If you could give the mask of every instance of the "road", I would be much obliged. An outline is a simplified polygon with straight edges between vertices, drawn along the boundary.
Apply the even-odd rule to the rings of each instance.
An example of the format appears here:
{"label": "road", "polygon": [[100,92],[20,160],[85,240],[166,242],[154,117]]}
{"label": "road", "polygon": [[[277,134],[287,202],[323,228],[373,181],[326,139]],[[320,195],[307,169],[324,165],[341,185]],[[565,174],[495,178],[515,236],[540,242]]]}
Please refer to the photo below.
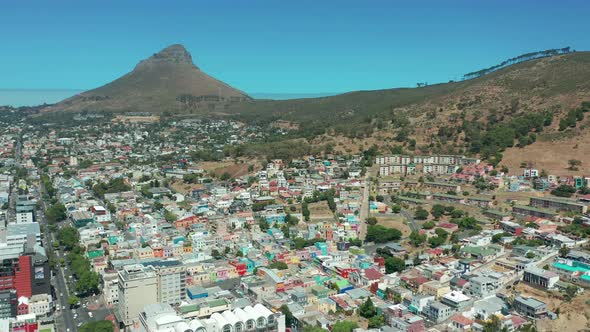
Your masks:
{"label": "road", "polygon": [[360,212],[359,217],[360,215],[359,234],[358,238],[364,241],[366,236],[367,230],[367,226],[366,221],[368,217],[370,208],[369,206],[370,184],[371,183],[369,170],[367,169],[364,180],[364,185],[361,204],[360,205]]}
{"label": "road", "polygon": [[[69,301],[69,288],[67,284],[68,279],[67,272],[63,270],[63,267],[59,266],[53,270],[54,274],[52,278],[52,282],[55,290],[56,300],[56,308],[59,307],[59,311],[56,311],[56,324],[58,328],[57,331],[76,331],[77,327],[72,310],[70,310]],[[38,192],[38,198],[41,203],[41,208],[38,212],[37,217],[39,224],[44,226],[44,244],[48,254],[55,254],[56,259],[62,258],[66,258],[60,255],[60,251],[54,252],[53,249],[52,244],[55,238],[53,233],[49,231],[47,220],[44,212],[47,210],[47,204],[43,197],[44,197],[45,189],[42,185],[39,185]]]}
{"label": "road", "polygon": [[417,231],[421,228],[420,227],[416,222],[411,212],[402,208],[400,212],[403,217],[407,220],[409,226],[412,231]]}

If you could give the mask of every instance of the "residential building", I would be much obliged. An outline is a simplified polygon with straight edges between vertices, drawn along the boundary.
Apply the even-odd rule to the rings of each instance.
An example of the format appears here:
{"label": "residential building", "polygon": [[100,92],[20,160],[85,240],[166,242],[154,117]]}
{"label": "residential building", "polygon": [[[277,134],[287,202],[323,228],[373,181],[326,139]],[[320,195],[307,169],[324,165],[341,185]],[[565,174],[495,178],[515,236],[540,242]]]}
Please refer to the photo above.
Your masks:
{"label": "residential building", "polygon": [[539,287],[546,289],[554,289],[555,285],[559,280],[559,276],[557,273],[550,271],[531,266],[524,270],[523,281],[529,284],[534,286]]}
{"label": "residential building", "polygon": [[531,197],[530,202],[530,206],[539,208],[556,210],[559,211],[566,211],[584,214],[587,212],[588,206],[584,204],[571,200],[554,198],[544,197]]}
{"label": "residential building", "polygon": [[532,297],[517,296],[513,302],[513,306],[514,310],[523,315],[530,318],[544,318],[547,314],[547,305],[543,302],[536,299]]}
{"label": "residential building", "polygon": [[151,266],[145,266],[136,264],[124,266],[118,273],[118,283],[119,293],[118,297],[119,301],[116,314],[118,320],[127,326],[131,325],[138,320],[139,313],[146,304],[158,302],[158,282],[155,268]]}

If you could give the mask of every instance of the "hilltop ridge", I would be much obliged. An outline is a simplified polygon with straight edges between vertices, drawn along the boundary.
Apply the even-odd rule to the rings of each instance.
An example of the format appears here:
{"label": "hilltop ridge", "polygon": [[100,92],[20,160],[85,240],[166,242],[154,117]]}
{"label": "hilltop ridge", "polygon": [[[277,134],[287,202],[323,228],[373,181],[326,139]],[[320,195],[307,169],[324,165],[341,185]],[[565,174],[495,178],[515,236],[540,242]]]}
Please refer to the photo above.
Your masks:
{"label": "hilltop ridge", "polygon": [[230,103],[251,99],[247,94],[229,85],[210,76],[198,68],[193,62],[191,54],[181,44],[174,44],[139,62],[135,68],[130,72],[112,82],[95,89],[87,91],[62,101],[43,110],[44,112],[59,111],[105,111],[109,112],[140,111],[156,113],[171,112],[205,113],[217,110],[222,110]]}

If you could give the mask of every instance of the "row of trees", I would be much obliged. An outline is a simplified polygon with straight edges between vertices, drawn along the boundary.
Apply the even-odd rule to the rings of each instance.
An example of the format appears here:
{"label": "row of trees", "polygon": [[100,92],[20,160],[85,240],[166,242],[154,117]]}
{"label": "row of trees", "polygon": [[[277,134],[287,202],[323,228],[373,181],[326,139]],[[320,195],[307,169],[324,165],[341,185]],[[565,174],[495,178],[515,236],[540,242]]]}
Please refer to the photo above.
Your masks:
{"label": "row of trees", "polygon": [[551,49],[523,54],[516,57],[511,58],[504,61],[499,64],[480,70],[468,73],[463,76],[464,80],[476,78],[493,72],[508,66],[511,65],[530,60],[545,57],[553,56],[561,54],[566,54],[571,52],[570,46],[558,49]]}
{"label": "row of trees", "polygon": [[90,261],[85,257],[83,248],[77,246],[67,255],[67,259],[72,270],[77,279],[75,288],[78,293],[84,295],[91,294],[95,294],[99,292],[99,275],[93,271]]}
{"label": "row of trees", "polygon": [[381,225],[369,225],[367,228],[367,232],[365,240],[368,242],[383,243],[394,241],[401,239],[402,235],[401,231],[397,229],[393,228],[388,228]]}
{"label": "row of trees", "polygon": [[553,114],[549,112],[532,113],[516,117],[507,122],[501,122],[485,125],[480,122],[470,122],[464,121],[463,126],[466,141],[469,145],[469,151],[475,154],[480,153],[484,159],[490,160],[492,164],[497,165],[502,159],[502,153],[506,148],[513,147],[516,139],[521,147],[536,141],[536,133],[542,132],[545,127],[551,125],[553,118]]}
{"label": "row of trees", "polygon": [[584,113],[588,111],[587,109],[583,108],[578,108],[569,111],[564,118],[561,119],[559,123],[559,130],[562,131],[568,128],[575,128],[577,124],[577,122],[582,121],[584,118]]}
{"label": "row of trees", "polygon": [[124,178],[117,178],[109,181],[108,183],[100,182],[93,186],[93,190],[96,195],[102,199],[106,193],[115,193],[127,191],[131,190],[131,187],[127,184],[125,182]]}

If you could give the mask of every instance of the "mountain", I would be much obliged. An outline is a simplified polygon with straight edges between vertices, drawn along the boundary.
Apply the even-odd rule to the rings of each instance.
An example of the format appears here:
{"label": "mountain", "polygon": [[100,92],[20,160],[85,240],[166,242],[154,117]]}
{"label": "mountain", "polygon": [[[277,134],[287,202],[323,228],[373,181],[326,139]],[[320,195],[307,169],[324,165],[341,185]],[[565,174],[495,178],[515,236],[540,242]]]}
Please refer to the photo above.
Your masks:
{"label": "mountain", "polygon": [[[328,145],[331,150],[343,152],[361,152],[375,144],[381,153],[455,153],[479,156],[491,162],[508,166],[512,174],[520,174],[520,165],[532,162],[534,167],[547,170],[559,175],[572,175],[572,171],[567,169],[567,159],[582,160],[580,172],[590,173],[590,91],[590,52],[573,52],[568,54],[539,58],[504,67],[493,72],[473,79],[414,88],[389,89],[374,91],[357,91],[329,97],[288,100],[284,101],[260,100],[230,106],[228,114],[243,121],[273,122],[299,129],[288,137],[306,137],[311,147]],[[254,152],[261,154],[273,146],[260,146]],[[285,147],[284,151],[297,151],[293,148]],[[294,140],[294,146],[302,143]]]}
{"label": "mountain", "polygon": [[101,87],[87,91],[48,107],[44,111],[133,111],[138,111],[158,113],[165,112],[181,112],[198,113],[211,111],[222,110],[229,104],[250,99],[248,95],[206,74],[194,65],[190,54],[182,45],[176,44],[164,49],[145,60],[141,61],[131,72]]}

